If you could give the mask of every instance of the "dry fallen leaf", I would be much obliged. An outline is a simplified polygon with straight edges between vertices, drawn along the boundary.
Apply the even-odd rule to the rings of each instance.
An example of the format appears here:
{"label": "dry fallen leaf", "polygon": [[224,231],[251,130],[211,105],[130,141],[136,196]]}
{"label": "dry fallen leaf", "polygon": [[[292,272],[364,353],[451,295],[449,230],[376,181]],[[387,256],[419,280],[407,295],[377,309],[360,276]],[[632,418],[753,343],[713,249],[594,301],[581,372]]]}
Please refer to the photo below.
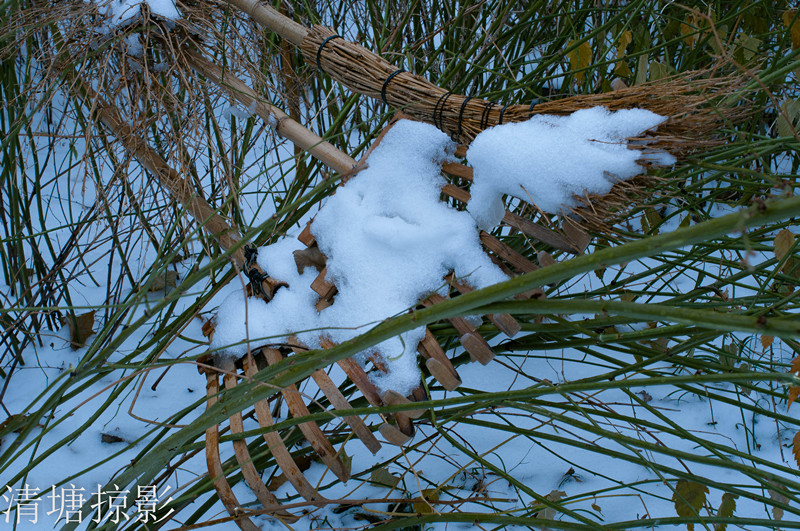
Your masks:
{"label": "dry fallen leaf", "polygon": [[774,337],[769,335],[762,335],[761,338],[761,342],[762,348],[763,350],[767,350],[773,343],[774,339]]}
{"label": "dry fallen leaf", "polygon": [[[699,483],[682,479],[677,482],[672,498],[678,517],[692,517],[698,515],[700,510],[706,502],[706,497],[708,493],[708,487]],[[694,528],[692,524],[687,524],[687,529],[691,531]]]}
{"label": "dry fallen leaf", "polygon": [[70,333],[70,346],[74,351],[85,346],[87,338],[94,333],[94,319],[96,311],[92,311],[80,315],[76,315],[74,319],[67,315],[61,319],[62,325],[68,325]]}
{"label": "dry fallen leaf", "polygon": [[799,431],[793,438],[792,451],[795,461],[800,469],[800,431]]}
{"label": "dry fallen leaf", "polygon": [[[717,513],[717,517],[722,517],[727,518],[732,517],[736,509],[736,500],[739,496],[728,493],[723,493],[721,503]],[[714,525],[714,531],[726,531],[728,525],[724,523],[718,523]]]}
{"label": "dry fallen leaf", "polygon": [[[768,493],[771,499],[776,502],[784,504],[788,503],[788,498],[782,494],[772,489],[768,489]],[[774,520],[782,520],[784,514],[784,510],[779,507],[772,507],[772,512]],[[797,436],[794,437],[797,439]]]}
{"label": "dry fallen leaf", "polygon": [[433,488],[421,490],[421,500],[419,497],[413,504],[413,511],[422,514],[433,514],[434,510],[431,503],[439,500],[440,494],[439,489]]}
{"label": "dry fallen leaf", "polygon": [[153,292],[166,290],[166,288],[173,288],[177,286],[178,273],[175,271],[165,271],[164,274],[155,276],[150,286],[149,291]]}
{"label": "dry fallen leaf", "polygon": [[302,274],[304,269],[307,267],[313,267],[320,271],[325,267],[326,262],[326,258],[316,245],[305,249],[294,251],[293,254],[298,273]]}

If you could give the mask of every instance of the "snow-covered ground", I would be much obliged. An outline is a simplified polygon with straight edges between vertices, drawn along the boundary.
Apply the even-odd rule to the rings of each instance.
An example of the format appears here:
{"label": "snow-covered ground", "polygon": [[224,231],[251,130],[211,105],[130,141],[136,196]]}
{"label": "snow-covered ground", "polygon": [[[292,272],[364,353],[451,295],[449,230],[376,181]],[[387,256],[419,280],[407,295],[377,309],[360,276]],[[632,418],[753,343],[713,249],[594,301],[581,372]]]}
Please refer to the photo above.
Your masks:
{"label": "snow-covered ground", "polygon": [[[637,174],[637,152],[625,148],[623,140],[657,125],[661,118],[644,112],[613,114],[597,109],[572,118],[541,118],[479,136],[467,157],[475,169],[474,202],[468,212],[445,207],[437,198],[442,179],[437,167],[453,153],[451,141],[430,126],[400,122],[371,156],[368,167],[302,221],[317,215],[312,229],[339,290],[335,305],[318,313],[310,286],[317,270],[296,271],[292,256],[303,221],[286,231],[284,238],[259,251],[259,262],[271,275],[288,283],[270,304],[243,295],[244,276],[223,282],[229,266],[212,260],[190,229],[183,249],[156,249],[116,177],[114,162],[108,160],[95,183],[73,167],[87,149],[81,137],[27,146],[26,157],[48,160],[30,180],[45,183],[48,203],[36,207],[48,240],[61,246],[43,255],[54,267],[63,248],[69,261],[60,307],[74,306],[78,315],[94,309],[94,335],[80,348],[71,348],[69,327],[43,328],[16,361],[5,355],[2,403],[8,416],[48,412],[27,435],[8,434],[0,441],[1,525],[23,530],[56,527],[78,519],[75,509],[100,497],[108,526],[132,529],[137,518],[147,525],[155,510],[208,478],[201,437],[187,453],[176,453],[154,483],[136,494],[138,505],[121,506],[128,486],[109,484],[124,468],[204,413],[206,383],[194,360],[208,350],[241,354],[261,340],[281,342],[294,332],[315,348],[321,331],[338,343],[415,305],[422,295],[436,290],[451,269],[478,289],[506,279],[478,247],[477,227],[494,227],[501,193],[539,202],[542,209],[553,212],[583,190],[601,193],[611,187],[606,171],[622,179]],[[395,510],[429,513],[423,501],[400,503],[436,489],[435,511],[522,514],[546,500],[564,503],[564,511],[538,510],[542,517],[596,524],[644,520],[646,529],[658,525],[653,519],[675,517],[675,478],[712,480],[705,504],[715,510],[735,493],[735,515],[782,520],[786,527],[799,527],[797,514],[778,515],[764,500],[781,500],[780,489],[765,489],[766,477],[797,485],[792,447],[794,410],[786,411],[785,388],[767,380],[754,389],[725,382],[692,381],[692,359],[719,359],[718,346],[731,351],[732,365],[778,371],[796,355],[784,341],[738,332],[706,338],[702,329],[681,329],[675,337],[655,335],[669,324],[621,318],[615,327],[595,325],[605,317],[587,314],[528,322],[537,341],[522,345],[499,335],[490,341],[500,355],[486,366],[471,362],[458,367],[463,386],[450,393],[435,387],[432,399],[453,399],[416,423],[416,437],[403,449],[387,444],[374,456],[355,438],[343,446],[352,463],[353,478],[342,484],[316,460],[303,475],[330,500],[380,500],[349,505],[341,501],[306,513],[291,528],[359,529]],[[615,297],[645,303],[671,302],[699,287],[771,260],[771,248],[713,253],[699,261],[678,250],[573,278],[549,292],[549,298],[578,298],[624,284]],[[291,179],[291,147],[278,146],[268,128],[244,157],[249,180],[240,191],[240,207],[248,227],[260,226],[276,211],[273,201],[256,193]],[[406,393],[417,384],[416,330],[380,345],[391,374],[376,384]],[[129,185],[147,214],[168,203],[168,197],[132,164]],[[174,529],[199,509],[201,522],[229,516],[213,493],[189,501],[165,528]],[[176,286],[146,293],[138,284],[167,274],[148,271],[160,254],[181,254],[166,270],[177,274]],[[742,274],[718,296],[755,301],[764,279]],[[250,110],[219,107],[219,128],[229,142],[234,121],[249,119]],[[203,187],[215,188],[208,158],[201,152],[191,154]],[[0,307],[21,307],[7,277],[0,279]],[[287,481],[272,490],[282,502],[303,504],[293,487]],[[260,508],[243,480],[232,489],[249,510]],[[682,385],[654,385],[651,379],[667,375],[687,376]],[[558,326],[572,330],[566,345],[547,338]],[[202,325],[218,314],[213,344],[209,347]],[[285,529],[286,525],[264,516],[252,517],[264,529]],[[321,396],[312,380],[300,387],[308,403]],[[669,209],[661,232],[677,229],[682,220]],[[147,225],[166,232],[175,225],[167,214],[161,226],[156,213]],[[476,523],[437,524],[436,529],[473,529]],[[223,462],[235,454],[228,440],[220,445]],[[346,376],[334,365],[329,374],[338,385]],[[161,16],[177,17],[173,4],[163,4]],[[608,384],[569,387],[598,377]],[[239,529],[227,521],[208,526],[215,529]],[[715,217],[728,212],[728,206],[711,206]],[[259,429],[255,419],[245,418],[245,430]],[[88,528],[94,515],[84,515],[79,528]],[[269,484],[276,470],[267,468],[262,479]],[[334,434],[341,424],[332,421],[324,426]],[[377,426],[382,420],[373,413],[366,422]],[[288,419],[282,407],[275,421]],[[629,370],[650,357],[658,360]],[[659,154],[662,165],[673,161]]]}

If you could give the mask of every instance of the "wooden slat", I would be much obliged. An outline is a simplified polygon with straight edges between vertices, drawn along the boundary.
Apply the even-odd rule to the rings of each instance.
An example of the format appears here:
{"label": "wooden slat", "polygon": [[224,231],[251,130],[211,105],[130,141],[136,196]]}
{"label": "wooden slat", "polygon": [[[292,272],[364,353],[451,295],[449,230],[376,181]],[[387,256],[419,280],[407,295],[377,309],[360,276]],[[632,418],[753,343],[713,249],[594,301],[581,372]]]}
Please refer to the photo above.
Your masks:
{"label": "wooden slat", "polygon": [[[388,405],[400,405],[411,404],[412,401],[393,390],[389,390],[383,394],[383,401]],[[415,410],[408,410],[403,413],[412,419],[416,419],[420,417],[425,413],[425,409],[419,409]]]}
{"label": "wooden slat", "polygon": [[[494,353],[491,348],[485,340],[470,323],[461,317],[452,317],[447,319],[456,329],[460,335],[459,339],[462,345],[472,358],[484,365],[488,364],[494,357]],[[422,303],[428,306],[442,302],[446,299],[440,295],[433,293]]]}
{"label": "wooden slat", "polygon": [[533,222],[528,219],[506,210],[502,220],[506,224],[517,229],[528,236],[560,250],[571,253],[576,253],[576,248],[566,239],[557,233]]}
{"label": "wooden slat", "polygon": [[[308,441],[329,469],[343,482],[349,480],[349,472],[337,456],[337,453],[315,421],[301,423],[299,427]],[[292,384],[280,390],[293,417],[297,418],[311,415],[296,386]],[[263,348],[262,352],[268,364],[272,365],[280,361],[284,358],[277,349]]]}
{"label": "wooden slat", "polygon": [[445,162],[442,166],[443,171],[448,174],[465,180],[471,182],[473,181],[473,169],[470,167],[460,163],[449,162]]}
{"label": "wooden slat", "polygon": [[470,193],[450,183],[446,183],[441,189],[444,194],[452,198],[467,204],[471,198]]}
{"label": "wooden slat", "polygon": [[[501,331],[508,337],[514,337],[521,329],[521,325],[510,314],[492,314],[487,316],[490,321]],[[454,275],[450,274],[448,281],[461,293],[468,293],[474,290],[470,286],[456,280]]]}
{"label": "wooden slat", "polygon": [[537,270],[538,266],[519,253],[504,244],[499,239],[484,231],[480,231],[480,237],[481,243],[498,257],[507,262],[513,267],[519,271],[525,273]]}
{"label": "wooden slat", "polygon": [[[234,453],[243,475],[245,481],[254,493],[263,507],[278,506],[279,502],[275,497],[267,488],[256,469],[248,450],[246,440],[242,439],[237,439],[233,441]],[[240,434],[244,431],[242,415],[240,411],[230,417],[230,428],[231,434]],[[223,377],[225,388],[230,390],[236,386],[236,376],[232,373],[226,373]],[[284,519],[288,519],[296,520],[296,517],[285,511],[277,511],[274,516]]]}
{"label": "wooden slat", "polygon": [[425,336],[418,346],[418,350],[426,359],[426,366],[431,373],[444,388],[451,391],[461,385],[461,380],[456,370],[447,356],[431,332],[426,327]]}
{"label": "wooden slat", "polygon": [[[287,478],[301,496],[310,501],[323,499],[305,478],[286,447],[279,433],[275,431],[262,434],[271,451],[276,462]],[[268,404],[265,400],[259,400],[253,405],[260,425],[265,428],[274,425],[274,420],[270,412]],[[249,377],[257,373],[255,362],[251,356],[243,359],[244,371]]]}
{"label": "wooden slat", "polygon": [[337,293],[337,289],[333,283],[328,282],[325,278],[327,274],[327,268],[323,268],[312,283],[311,288],[324,300],[330,299],[332,297]]}
{"label": "wooden slat", "polygon": [[[364,371],[362,367],[351,358],[347,358],[336,362],[348,377],[359,389],[371,405],[378,407],[383,405],[380,395],[377,389]],[[319,342],[323,348],[332,348],[335,344],[329,340],[322,338]]]}
{"label": "wooden slat", "polygon": [[[353,407],[330,378],[327,373],[322,370],[318,370],[311,374],[320,389],[336,410],[348,410],[353,409]],[[359,416],[351,415],[341,417],[343,421],[349,425],[355,434],[374,455],[381,449],[381,444]],[[298,340],[296,336],[291,336],[289,339],[290,344],[298,344]],[[299,352],[302,350],[293,346],[292,351]],[[324,343],[330,345],[329,341]]]}
{"label": "wooden slat", "polygon": [[298,236],[297,239],[308,247],[312,246],[315,242],[315,239],[310,230],[311,224],[310,220],[305,227]]}
{"label": "wooden slat", "polygon": [[377,389],[359,364],[351,358],[347,358],[337,362],[340,367],[350,379],[358,388],[362,393],[370,404],[374,406],[379,407],[383,405],[380,395]]}
{"label": "wooden slat", "polygon": [[[311,374],[314,381],[336,410],[346,410],[353,409],[351,405],[326,373],[320,369]],[[358,437],[371,453],[375,454],[381,449],[381,444],[366,425],[361,417],[355,415],[341,416],[343,421],[349,425],[356,437]]]}
{"label": "wooden slat", "polygon": [[[261,531],[249,518],[242,515],[241,505],[232,490],[223,471],[219,450],[219,426],[215,424],[206,430],[206,458],[209,475],[220,499],[230,515],[234,516],[234,521],[242,531]],[[217,396],[219,392],[219,385],[218,374],[208,372],[206,389],[207,395],[207,409],[217,403]]]}
{"label": "wooden slat", "polygon": [[381,434],[388,443],[399,446],[402,446],[411,440],[411,436],[404,433],[399,429],[397,427],[387,423],[380,424],[379,430]]}

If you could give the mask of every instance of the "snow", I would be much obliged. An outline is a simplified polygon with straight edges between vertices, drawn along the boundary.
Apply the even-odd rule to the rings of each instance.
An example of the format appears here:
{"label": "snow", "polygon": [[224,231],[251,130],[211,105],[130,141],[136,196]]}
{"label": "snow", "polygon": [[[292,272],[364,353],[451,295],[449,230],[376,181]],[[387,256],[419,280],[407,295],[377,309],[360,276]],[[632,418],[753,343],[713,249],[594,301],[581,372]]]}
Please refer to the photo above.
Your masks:
{"label": "snow", "polygon": [[[545,212],[555,213],[577,205],[575,196],[607,193],[616,181],[630,178],[642,173],[642,151],[628,148],[627,138],[638,137],[667,119],[644,109],[631,109],[612,112],[602,106],[577,111],[568,116],[536,115],[525,122],[505,124],[487,129],[475,138],[467,153],[467,158],[474,171],[474,182],[471,189],[472,198],[468,207],[480,228],[491,229],[499,223],[504,211],[502,195],[507,194],[532,203]],[[676,159],[665,153],[656,153],[646,155],[651,162],[663,165],[673,164]]]}
{"label": "snow", "polygon": [[[450,271],[476,289],[508,279],[482,250],[475,225],[468,213],[458,211],[439,200],[443,181],[440,164],[452,157],[455,145],[446,135],[430,125],[401,119],[388,133],[368,159],[369,166],[337,191],[320,210],[310,229],[327,259],[328,280],[336,285],[338,292],[331,306],[317,313],[314,307],[318,297],[309,287],[318,272],[312,268],[298,273],[291,253],[304,247],[297,241],[284,240],[259,250],[259,263],[273,278],[289,283],[289,288],[281,288],[269,304],[252,297],[242,305],[242,294],[232,294],[220,309],[213,346],[230,354],[242,355],[259,341],[286,342],[293,333],[308,347],[319,347],[319,335],[339,344],[367,330],[366,326],[405,312],[445,284],[444,278]],[[422,327],[383,342],[376,347],[388,369],[388,374],[373,374],[373,381],[381,391],[391,389],[406,395],[419,385],[420,377],[415,350],[425,333]]]}
{"label": "snow", "polygon": [[[719,444],[717,466],[688,460],[692,473],[753,494],[738,498],[736,515],[769,517],[761,482],[734,465],[755,466],[733,449],[763,460],[764,473],[794,480],[793,473],[772,466],[796,467],[788,447],[796,427],[767,414],[797,415],[773,394],[786,391],[765,384],[745,397],[731,384],[707,385],[699,381],[685,397],[687,386],[643,387],[652,396],[647,409],[619,389],[592,390],[590,394],[549,395],[538,400],[478,409],[473,417],[447,417],[447,408],[437,409],[437,427],[420,420],[414,443],[401,450],[386,444],[375,457],[354,440],[344,444],[353,461],[354,478],[345,484],[332,479],[320,462],[303,473],[329,499],[358,498],[376,500],[362,508],[333,505],[308,512],[293,528],[343,528],[367,525],[358,513],[369,509],[393,511],[397,505],[379,502],[385,496],[411,498],[424,488],[443,487],[441,499],[459,502],[439,510],[522,513],[536,503],[519,484],[511,484],[490,467],[505,472],[535,493],[565,490],[570,508],[601,523],[675,515],[670,486],[675,474],[663,476],[654,465],[683,469],[684,464],[658,448],[707,455],[710,448],[678,433],[655,413],[701,440]],[[220,295],[198,309],[194,297],[217,287],[218,275],[187,289],[174,310],[151,314],[147,307],[158,295],[142,294],[124,318],[111,307],[97,314],[100,324],[123,318],[124,327],[147,314],[151,318],[111,350],[70,349],[67,329],[44,333],[21,354],[26,364],[11,373],[3,405],[13,413],[39,410],[48,396],[66,395],[29,437],[5,434],[0,450],[8,455],[0,479],[10,490],[26,483],[47,493],[52,486],[85,488],[88,495],[176,429],[156,428],[151,421],[186,424],[203,415],[204,379],[186,358],[205,351],[200,319],[190,318],[168,344],[153,346],[151,328],[172,327],[189,308],[204,315],[229,297],[219,309],[220,318],[242,323],[239,329],[218,327],[216,341],[221,345],[269,335],[276,342],[300,325],[320,327],[322,314],[334,315],[348,289],[344,284],[379,275],[366,262],[388,258],[393,249],[405,249],[426,260],[435,239],[456,238],[438,225],[418,228],[425,218],[447,219],[450,213],[421,211],[431,182],[439,182],[425,158],[381,162],[382,147],[373,152],[369,169],[356,176],[323,207],[331,212],[317,217],[316,238],[325,240],[324,217],[338,209],[342,229],[354,230],[348,216],[358,216],[366,226],[332,241],[328,265],[332,272],[338,258],[344,271],[335,305],[320,313],[308,307],[317,297],[308,287],[317,273],[312,267],[299,274],[291,253],[304,247],[291,237],[259,250],[258,261],[271,275],[288,283],[269,304],[244,297],[238,281],[220,288]],[[522,389],[543,378],[561,384],[598,376],[636,362],[636,352],[648,345],[634,343],[629,352],[601,346],[562,348],[553,340],[520,352],[505,352],[487,367],[476,363],[458,367],[464,385],[447,397]],[[675,253],[610,268],[604,279],[589,274],[553,289],[553,296],[580,297],[617,277],[623,287],[677,296],[711,280],[724,280],[737,272],[735,256],[719,256],[720,266],[713,267],[716,253],[703,262]],[[106,190],[70,176],[71,154],[87,152],[80,137],[58,146],[49,159],[44,224],[66,243],[79,219]],[[110,303],[104,259],[115,252],[104,220],[77,234],[79,255],[95,267],[96,282],[77,264],[69,270],[71,305],[102,308]],[[135,218],[122,213],[123,249],[138,282],[156,259]],[[176,454],[158,492],[183,493],[207,472],[202,451],[195,456]],[[450,145],[440,135],[411,128],[409,138],[387,136],[385,142],[416,149],[433,158],[447,154]],[[246,165],[266,181],[269,167],[293,156],[291,149],[280,152],[269,142],[247,153]],[[264,206],[263,181],[254,181],[242,196],[243,217],[254,227],[275,212]],[[201,509],[215,494],[205,494],[188,504],[168,529],[197,511],[200,524],[228,515],[218,500]],[[38,524],[23,517],[16,528],[24,531],[61,526],[46,497],[40,499]],[[796,354],[778,339],[766,353],[745,351],[750,364],[788,361]],[[660,442],[654,448],[620,447],[596,431],[600,428]],[[210,261],[197,246],[184,249],[191,258],[177,264],[181,282]],[[110,352],[102,379],[82,371],[67,379],[65,371]],[[385,468],[401,482],[394,492],[367,482],[371,466]],[[301,332],[306,341],[339,333],[344,337],[366,329],[336,331],[332,320],[324,330]],[[253,494],[241,480],[232,487],[241,502],[257,510]],[[669,359],[648,366],[659,375],[688,370]],[[130,371],[161,348],[158,360],[134,380]],[[471,424],[471,420],[513,424],[521,434]],[[462,263],[462,272],[474,284],[488,271]],[[383,286],[372,295],[385,298],[414,286]],[[288,482],[274,492],[281,501],[298,501]],[[118,261],[108,260],[108,278],[126,280]],[[15,307],[9,279],[0,276],[0,294]],[[158,193],[140,197],[145,209],[166,203]],[[347,326],[367,325],[382,317],[364,312],[360,320],[353,317]],[[477,461],[442,437],[444,432],[482,458]],[[206,180],[211,160],[198,155],[198,174]],[[286,528],[265,516],[253,520],[264,529]],[[393,193],[410,199],[392,211],[386,204]],[[764,281],[748,276],[730,287],[757,286]],[[723,490],[711,488],[709,506],[718,508]],[[102,433],[121,436],[126,443],[102,444]],[[231,443],[221,443],[223,463],[234,457]],[[468,529],[474,524],[435,524],[434,529]],[[208,528],[234,531],[239,527],[229,520]],[[148,190],[144,174],[130,184],[136,190]],[[344,374],[334,366],[330,374],[337,386],[344,381]],[[37,458],[24,480],[10,480]],[[591,432],[579,427],[591,418],[600,422]],[[101,167],[105,182],[113,178],[114,166]],[[351,246],[356,256],[340,255],[339,244]],[[474,496],[489,496],[497,502],[462,501]],[[390,313],[389,300],[368,301]],[[464,227],[476,228],[469,217],[457,212]],[[757,335],[736,338],[758,347]],[[787,527],[796,526],[797,514],[786,514]],[[771,249],[759,252],[758,261],[772,259]],[[4,497],[0,520],[6,522],[8,505]],[[258,428],[253,419],[245,419],[245,430]],[[634,429],[646,421],[658,428]],[[314,397],[313,384],[300,391]],[[621,451],[625,460],[602,452]],[[417,364],[413,357],[401,357],[402,363]],[[578,319],[573,326],[594,329]],[[134,297],[133,285],[121,283]],[[359,269],[347,275],[350,262]],[[357,244],[369,245],[369,256]],[[631,331],[644,327],[631,321]],[[712,397],[730,397],[730,404]],[[710,354],[700,347],[695,356]],[[445,393],[432,389],[434,399]]]}
{"label": "snow", "polygon": [[176,6],[174,0],[109,0],[99,4],[108,20],[106,21],[107,26],[101,29],[108,31],[121,24],[128,22],[140,15],[141,6],[145,4],[148,6],[150,13],[171,21],[178,19],[181,15]]}
{"label": "snow", "polygon": [[[269,304],[255,297],[245,301],[243,294],[232,294],[220,309],[213,348],[239,357],[261,342],[286,343],[293,334],[307,347],[319,348],[321,336],[338,344],[365,332],[368,326],[404,312],[444,285],[444,276],[451,272],[476,289],[508,279],[481,249],[477,227],[488,229],[499,223],[504,211],[502,194],[510,194],[536,203],[539,207],[553,213],[574,205],[574,194],[609,192],[614,179],[627,179],[642,172],[641,151],[627,148],[626,138],[639,136],[665,119],[647,110],[635,109],[613,112],[599,106],[565,116],[537,115],[526,122],[501,125],[480,133],[466,154],[475,171],[468,213],[460,212],[440,201],[442,163],[452,159],[456,144],[432,125],[403,120],[397,122],[369,157],[367,168],[341,188],[319,211],[310,229],[327,261],[327,279],[339,289],[332,305],[318,312],[313,308],[318,296],[309,288],[317,271],[297,273],[292,253],[303,248],[300,243],[283,241],[259,251],[260,264],[273,278],[288,283]],[[372,372],[373,381],[381,391],[392,389],[407,396],[421,381],[415,351],[425,332],[421,327],[375,346],[387,368],[387,374]],[[661,162],[675,162],[669,156],[661,155]]]}

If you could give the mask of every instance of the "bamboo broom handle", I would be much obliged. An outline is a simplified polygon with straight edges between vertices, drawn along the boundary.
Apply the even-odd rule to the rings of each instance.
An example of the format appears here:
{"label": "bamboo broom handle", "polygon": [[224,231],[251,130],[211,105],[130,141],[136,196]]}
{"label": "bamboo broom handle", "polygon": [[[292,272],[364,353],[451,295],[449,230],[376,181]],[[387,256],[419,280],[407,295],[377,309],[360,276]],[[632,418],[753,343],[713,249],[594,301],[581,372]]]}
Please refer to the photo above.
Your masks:
{"label": "bamboo broom handle", "polygon": [[294,120],[278,108],[259,99],[258,95],[241,80],[230,74],[225,74],[221,68],[192,50],[183,50],[191,66],[218,85],[227,89],[230,94],[248,108],[255,100],[256,104],[255,113],[267,123],[275,120],[275,130],[281,136],[289,140],[340,174],[346,174],[352,171],[356,164],[355,160]]}
{"label": "bamboo broom handle", "polygon": [[308,29],[280,13],[270,6],[258,0],[228,0],[230,4],[236,7],[245,13],[249,14],[255,21],[296,45],[299,46],[308,34]]}

